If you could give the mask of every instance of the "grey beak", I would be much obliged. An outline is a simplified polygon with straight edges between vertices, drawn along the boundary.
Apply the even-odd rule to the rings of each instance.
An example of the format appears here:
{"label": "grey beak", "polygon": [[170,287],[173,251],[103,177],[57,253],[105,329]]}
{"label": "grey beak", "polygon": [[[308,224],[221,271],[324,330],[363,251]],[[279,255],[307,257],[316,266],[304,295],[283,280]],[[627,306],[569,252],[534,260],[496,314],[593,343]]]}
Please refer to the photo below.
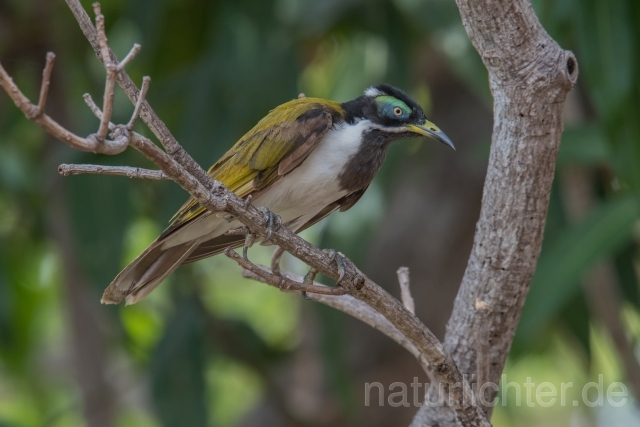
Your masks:
{"label": "grey beak", "polygon": [[427,121],[421,125],[407,125],[408,130],[414,133],[434,139],[446,145],[455,150],[455,146],[448,136],[432,123]]}
{"label": "grey beak", "polygon": [[435,131],[433,131],[427,128],[428,129],[425,129],[429,137],[438,141],[448,146],[454,150],[455,151],[456,149],[453,143],[450,139],[445,133],[438,129]]}

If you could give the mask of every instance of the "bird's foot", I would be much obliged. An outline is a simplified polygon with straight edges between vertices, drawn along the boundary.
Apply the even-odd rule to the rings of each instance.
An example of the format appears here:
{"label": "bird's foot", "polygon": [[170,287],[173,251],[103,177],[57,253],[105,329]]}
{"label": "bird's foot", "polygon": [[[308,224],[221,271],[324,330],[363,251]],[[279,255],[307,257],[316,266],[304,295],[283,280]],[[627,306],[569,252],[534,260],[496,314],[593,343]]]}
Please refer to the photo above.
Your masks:
{"label": "bird's foot", "polygon": [[247,235],[246,233],[245,241],[243,247],[243,257],[245,261],[250,262],[248,258],[248,249],[252,246],[255,241],[256,236],[252,233],[248,233]]}
{"label": "bird's foot", "polygon": [[336,262],[338,268],[339,276],[338,280],[335,282],[338,286],[345,276],[346,268],[346,263],[344,254],[343,254],[332,249],[323,249],[323,252],[327,253],[331,259],[331,260]]}
{"label": "bird's foot", "polygon": [[257,209],[261,211],[265,217],[265,224],[267,227],[267,237],[263,240],[262,244],[266,243],[271,239],[273,231],[277,231],[282,225],[282,221],[280,216],[271,212],[268,208],[264,207],[258,207]]}

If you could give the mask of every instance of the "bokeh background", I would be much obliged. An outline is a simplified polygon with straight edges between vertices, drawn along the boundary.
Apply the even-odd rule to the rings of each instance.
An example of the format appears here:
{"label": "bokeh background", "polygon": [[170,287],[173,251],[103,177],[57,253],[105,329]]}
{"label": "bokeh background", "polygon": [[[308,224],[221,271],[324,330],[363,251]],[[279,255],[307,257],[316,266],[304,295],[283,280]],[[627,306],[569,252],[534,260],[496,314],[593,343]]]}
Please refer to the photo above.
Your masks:
{"label": "bokeh background", "polygon": [[[364,383],[427,382],[415,359],[386,337],[339,312],[241,278],[237,266],[222,256],[182,268],[141,304],[129,307],[99,305],[100,293],[124,265],[157,236],[187,195],[174,183],[99,176],[59,177],[55,168],[62,162],[152,166],[132,150],[115,157],[79,153],[48,137],[15,108],[8,97],[0,93],[0,427],[305,426],[408,426],[416,407],[364,406]],[[272,107],[296,97],[300,93],[342,101],[357,97],[367,86],[385,81],[408,90],[458,146],[456,153],[431,142],[405,141],[392,147],[385,165],[363,199],[349,212],[333,216],[304,233],[314,244],[343,251],[376,281],[397,296],[396,268],[409,266],[418,316],[441,338],[470,252],[490,143],[492,111],[486,72],[466,36],[453,0],[104,0],[110,44],[121,58],[135,41],[144,47],[127,71],[139,82],[144,74],[153,77],[148,99],[187,150],[204,166],[211,164]],[[625,381],[631,393],[640,389],[636,339],[640,336],[640,300],[638,286],[640,227],[640,4],[635,0],[536,0],[533,5],[545,28],[563,46],[577,53],[581,78],[567,101],[566,123],[551,200],[542,255],[505,373],[510,382],[574,382],[567,400],[579,399],[582,386],[602,374],[605,388],[614,381]],[[105,74],[63,0],[0,0],[0,60],[28,95],[36,99],[45,52],[55,50],[57,57],[47,112],[76,133],[87,135],[98,125],[81,98],[85,91],[100,99]],[[640,415],[632,400],[624,407],[578,405],[516,406],[512,400],[494,410],[494,426],[640,426]],[[120,91],[116,96],[115,121],[126,121],[133,108]],[[266,264],[273,248],[253,248],[250,256]],[[305,268],[291,258],[283,260],[287,268],[303,274]]]}

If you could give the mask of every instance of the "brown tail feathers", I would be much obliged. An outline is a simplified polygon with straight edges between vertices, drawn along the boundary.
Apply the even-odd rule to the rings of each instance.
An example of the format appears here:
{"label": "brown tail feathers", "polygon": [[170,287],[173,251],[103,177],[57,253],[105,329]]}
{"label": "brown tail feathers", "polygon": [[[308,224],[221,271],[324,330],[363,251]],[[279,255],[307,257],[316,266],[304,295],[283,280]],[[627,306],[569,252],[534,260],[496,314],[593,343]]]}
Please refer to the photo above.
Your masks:
{"label": "brown tail feathers", "polygon": [[101,302],[105,304],[117,304],[125,300],[127,305],[135,304],[145,297],[152,291],[171,273],[182,264],[189,263],[221,253],[227,247],[237,248],[242,245],[245,237],[232,235],[221,235],[206,241],[195,240],[167,248],[162,247],[165,242],[164,235],[155,241],[140,255],[129,264],[112,282],[104,292]]}
{"label": "brown tail feathers", "polygon": [[102,304],[117,304],[126,299],[127,305],[136,303],[146,296],[154,289],[190,255],[198,247],[198,242],[188,242],[165,249],[162,248],[162,241],[156,240],[140,255],[127,266],[112,282],[105,290],[101,299]]}

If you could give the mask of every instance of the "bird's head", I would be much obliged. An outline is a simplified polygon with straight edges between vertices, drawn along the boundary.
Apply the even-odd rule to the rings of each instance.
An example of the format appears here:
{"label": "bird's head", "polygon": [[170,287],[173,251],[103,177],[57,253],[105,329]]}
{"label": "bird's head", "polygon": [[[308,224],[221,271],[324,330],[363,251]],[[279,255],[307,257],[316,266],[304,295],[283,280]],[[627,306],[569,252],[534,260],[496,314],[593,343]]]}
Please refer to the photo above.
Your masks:
{"label": "bird's head", "polygon": [[380,85],[368,88],[362,96],[343,104],[348,120],[354,121],[361,120],[370,120],[373,129],[385,135],[389,141],[418,136],[432,138],[454,149],[453,143],[436,125],[427,120],[421,107],[408,95],[403,91],[388,84],[380,84]]}

